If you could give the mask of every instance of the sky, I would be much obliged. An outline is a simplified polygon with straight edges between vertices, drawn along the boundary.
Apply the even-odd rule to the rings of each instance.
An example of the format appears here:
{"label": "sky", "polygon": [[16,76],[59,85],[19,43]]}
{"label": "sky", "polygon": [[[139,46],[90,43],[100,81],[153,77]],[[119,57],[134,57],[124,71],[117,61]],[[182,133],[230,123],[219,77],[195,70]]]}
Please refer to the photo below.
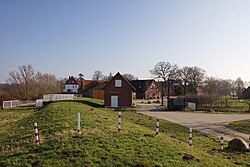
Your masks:
{"label": "sky", "polygon": [[153,78],[149,71],[157,62],[164,61],[181,66],[197,66],[205,70],[207,75],[225,79],[236,79],[240,76],[243,81],[250,81],[250,26],[250,0],[244,0],[71,0],[45,0],[41,1],[27,0],[0,0],[0,84],[8,79],[10,71],[18,70],[18,66],[31,64],[35,71],[54,74],[59,78],[64,78],[70,75],[76,76],[80,73],[84,74],[86,79],[90,79],[95,71],[99,70],[106,75],[117,72],[133,74],[139,78]]}

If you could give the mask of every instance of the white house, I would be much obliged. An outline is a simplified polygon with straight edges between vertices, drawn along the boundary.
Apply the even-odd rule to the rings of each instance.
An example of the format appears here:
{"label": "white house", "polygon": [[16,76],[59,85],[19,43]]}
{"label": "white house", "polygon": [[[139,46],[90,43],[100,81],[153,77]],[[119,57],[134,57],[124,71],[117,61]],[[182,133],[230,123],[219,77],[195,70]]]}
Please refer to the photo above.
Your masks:
{"label": "white house", "polygon": [[78,93],[79,87],[80,87],[79,84],[76,79],[72,76],[70,77],[69,78],[65,83],[64,86],[63,93]]}

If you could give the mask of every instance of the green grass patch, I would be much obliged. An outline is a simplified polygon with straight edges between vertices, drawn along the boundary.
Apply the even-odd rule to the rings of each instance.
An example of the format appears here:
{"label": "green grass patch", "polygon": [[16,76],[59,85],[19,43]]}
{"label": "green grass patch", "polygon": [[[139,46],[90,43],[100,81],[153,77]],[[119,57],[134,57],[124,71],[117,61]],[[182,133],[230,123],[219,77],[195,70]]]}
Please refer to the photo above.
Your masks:
{"label": "green grass patch", "polygon": [[230,123],[227,127],[229,128],[243,133],[250,134],[250,120],[240,120],[242,121],[238,121]]}
{"label": "green grass patch", "polygon": [[[5,110],[0,112],[0,166],[108,166],[190,166],[235,166],[238,164],[245,166],[250,165],[249,153],[242,153],[242,154],[225,149],[225,153],[219,153],[219,139],[207,136],[198,132],[194,131],[193,136],[193,147],[188,147],[188,128],[164,120],[160,120],[160,132],[158,136],[155,136],[156,119],[130,111],[130,109],[122,110],[122,131],[118,133],[117,128],[118,110],[106,109],[102,108],[102,101],[89,99],[82,99],[84,100],[64,101],[50,104],[38,110],[32,109]],[[36,145],[34,135],[33,126],[34,122],[38,122],[40,145]],[[78,112],[81,112],[81,134],[76,134]],[[182,160],[185,153],[196,157],[192,160]]]}

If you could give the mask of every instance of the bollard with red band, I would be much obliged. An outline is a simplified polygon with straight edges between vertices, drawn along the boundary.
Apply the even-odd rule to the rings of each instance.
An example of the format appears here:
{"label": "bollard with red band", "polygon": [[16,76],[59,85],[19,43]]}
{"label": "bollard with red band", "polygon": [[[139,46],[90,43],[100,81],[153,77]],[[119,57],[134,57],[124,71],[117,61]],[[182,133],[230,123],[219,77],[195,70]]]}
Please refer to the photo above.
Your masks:
{"label": "bollard with red band", "polygon": [[80,131],[80,112],[78,112],[78,116],[77,127],[77,132],[79,135]]}
{"label": "bollard with red band", "polygon": [[38,129],[38,126],[36,122],[34,124],[34,128],[35,138],[36,144],[39,144]]}
{"label": "bollard with red band", "polygon": [[250,149],[250,134],[249,136],[249,151]]}
{"label": "bollard with red band", "polygon": [[224,146],[224,136],[225,135],[221,134],[221,140],[220,151],[223,152]]}
{"label": "bollard with red band", "polygon": [[156,135],[158,135],[160,126],[159,125],[159,116],[157,116],[156,131]]}
{"label": "bollard with red band", "polygon": [[190,128],[189,131],[189,146],[192,146],[192,128]]}
{"label": "bollard with red band", "polygon": [[121,130],[121,112],[118,112],[118,132],[122,131]]}

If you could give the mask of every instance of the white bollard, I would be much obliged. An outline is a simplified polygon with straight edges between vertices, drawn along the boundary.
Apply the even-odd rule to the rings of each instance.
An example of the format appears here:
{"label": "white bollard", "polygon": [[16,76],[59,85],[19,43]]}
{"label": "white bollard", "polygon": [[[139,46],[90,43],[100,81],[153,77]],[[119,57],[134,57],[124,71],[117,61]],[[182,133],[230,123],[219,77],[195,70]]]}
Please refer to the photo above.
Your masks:
{"label": "white bollard", "polygon": [[221,134],[221,143],[220,148],[221,154],[223,152],[224,146],[224,136],[225,135]]}
{"label": "white bollard", "polygon": [[159,131],[160,124],[159,123],[159,116],[157,116],[156,129],[156,135],[158,135]]}
{"label": "white bollard", "polygon": [[190,128],[189,131],[189,146],[192,146],[192,128]]}
{"label": "white bollard", "polygon": [[35,138],[36,144],[39,144],[38,129],[38,127],[36,121],[34,124],[34,128]]}
{"label": "white bollard", "polygon": [[118,132],[122,131],[121,130],[121,112],[118,112]]}
{"label": "white bollard", "polygon": [[77,127],[77,133],[80,133],[80,112],[78,112],[78,116]]}

